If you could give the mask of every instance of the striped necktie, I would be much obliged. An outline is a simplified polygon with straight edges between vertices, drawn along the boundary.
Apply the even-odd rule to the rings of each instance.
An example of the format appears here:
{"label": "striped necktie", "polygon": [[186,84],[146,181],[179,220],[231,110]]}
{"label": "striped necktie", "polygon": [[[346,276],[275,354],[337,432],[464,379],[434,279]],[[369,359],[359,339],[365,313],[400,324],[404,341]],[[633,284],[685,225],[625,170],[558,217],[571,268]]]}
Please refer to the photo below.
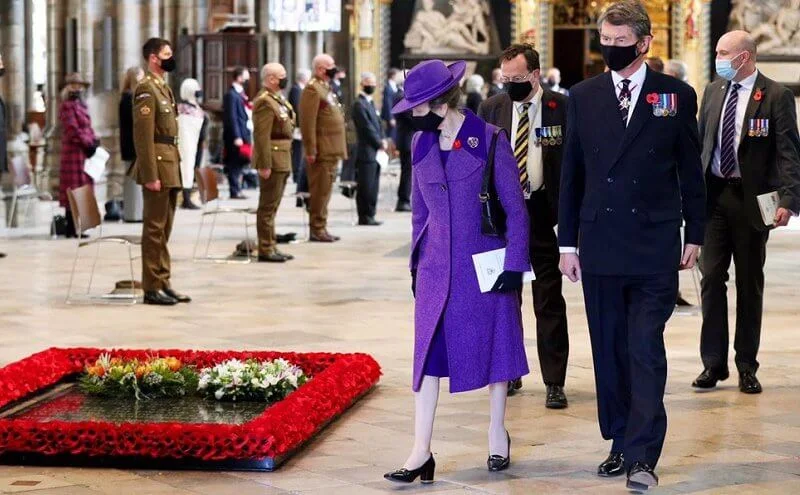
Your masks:
{"label": "striped necktie", "polygon": [[720,173],[724,178],[728,178],[732,176],[736,168],[737,160],[736,155],[735,136],[736,111],[738,100],[738,91],[741,87],[739,83],[734,83],[730,92],[723,117],[722,134],[720,152]]}
{"label": "striped necktie", "polygon": [[529,113],[529,109],[532,103],[528,102],[522,104],[515,139],[515,144],[514,153],[518,167],[521,185],[526,195],[530,193],[530,185],[527,167],[530,128]]}

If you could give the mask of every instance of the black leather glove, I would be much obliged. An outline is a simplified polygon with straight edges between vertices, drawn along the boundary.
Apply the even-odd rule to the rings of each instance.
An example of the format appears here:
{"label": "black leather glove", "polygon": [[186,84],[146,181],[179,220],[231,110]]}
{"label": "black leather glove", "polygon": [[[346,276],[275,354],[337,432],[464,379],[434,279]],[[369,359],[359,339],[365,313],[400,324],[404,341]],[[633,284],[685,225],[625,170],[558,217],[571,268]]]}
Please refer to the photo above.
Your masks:
{"label": "black leather glove", "polygon": [[94,155],[96,151],[98,146],[95,144],[91,146],[90,146],[85,149],[86,158],[90,158]]}
{"label": "black leather glove", "polygon": [[416,294],[416,282],[417,270],[415,269],[411,271],[412,282],[411,287],[412,293],[415,298]]}
{"label": "black leather glove", "polygon": [[498,278],[491,290],[491,292],[507,292],[521,289],[522,287],[523,272],[507,271],[503,271]]}

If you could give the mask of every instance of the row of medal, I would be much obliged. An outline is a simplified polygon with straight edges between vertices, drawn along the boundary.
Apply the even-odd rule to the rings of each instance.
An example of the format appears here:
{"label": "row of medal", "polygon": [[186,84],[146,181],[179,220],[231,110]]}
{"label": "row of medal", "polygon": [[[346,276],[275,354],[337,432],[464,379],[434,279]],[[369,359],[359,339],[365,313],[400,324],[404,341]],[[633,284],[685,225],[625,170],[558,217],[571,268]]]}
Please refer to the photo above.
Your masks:
{"label": "row of medal", "polygon": [[537,128],[535,128],[535,133],[536,137],[535,144],[537,146],[548,146],[561,145],[563,142],[562,126],[558,125],[559,126],[552,126]]}
{"label": "row of medal", "polygon": [[668,117],[666,116],[674,117],[677,113],[677,94],[673,93],[663,93],[658,95],[658,102],[653,103],[653,115],[657,117]]}
{"label": "row of medal", "polygon": [[749,119],[748,126],[748,136],[753,137],[767,137],[769,134],[769,119]]}

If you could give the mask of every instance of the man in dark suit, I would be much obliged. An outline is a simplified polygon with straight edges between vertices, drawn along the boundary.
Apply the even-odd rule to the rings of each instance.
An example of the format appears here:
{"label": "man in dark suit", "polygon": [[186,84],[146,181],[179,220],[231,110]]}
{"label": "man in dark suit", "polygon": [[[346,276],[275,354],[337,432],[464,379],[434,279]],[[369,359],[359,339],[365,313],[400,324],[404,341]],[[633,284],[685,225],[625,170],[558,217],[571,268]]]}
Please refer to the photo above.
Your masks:
{"label": "man in dark suit", "polygon": [[[558,267],[559,261],[558,243],[554,230],[558,217],[557,212],[563,138],[566,132],[567,97],[541,87],[539,55],[530,44],[514,44],[507,48],[501,56],[502,81],[507,91],[494,96],[482,103],[479,109],[479,116],[486,121],[503,128],[508,132],[515,151],[530,218],[530,234],[529,249],[536,280],[532,283],[534,312],[536,316],[537,347],[543,379],[547,389],[545,405],[549,408],[558,409],[568,407],[564,388],[569,350],[566,305],[562,292],[562,277]],[[518,379],[510,384],[509,393],[522,386]]]}
{"label": "man in dark suit", "polygon": [[[397,132],[396,145],[399,155],[401,167],[397,195],[398,197],[395,211],[400,212],[411,212],[411,206],[410,202],[412,181],[411,143],[415,129],[410,111],[395,115],[397,126]],[[402,87],[399,87],[394,101],[400,101],[404,96],[404,91]]]}
{"label": "man in dark suit", "polygon": [[252,149],[251,148],[252,139],[250,130],[248,126],[249,117],[247,108],[249,101],[246,91],[250,76],[249,71],[243,67],[236,67],[234,71],[232,85],[223,98],[223,121],[224,163],[229,183],[231,199],[243,199],[247,198],[241,193],[241,184],[243,172],[250,162]]}
{"label": "man in dark suit", "polygon": [[397,100],[397,95],[399,88],[397,79],[401,76],[398,68],[390,68],[387,73],[387,80],[384,86],[383,91],[381,107],[381,118],[385,124],[386,134],[393,142],[397,143],[397,121],[390,111]]}
{"label": "man in dark suit", "polygon": [[[308,69],[301,69],[297,71],[294,83],[289,91],[288,100],[295,111],[296,120],[297,124],[294,133],[292,143],[292,171],[293,179],[296,185],[296,193],[308,192],[308,182],[306,172],[305,153],[304,155],[302,136],[300,129],[300,119],[299,108],[300,96],[310,78],[311,74]],[[305,203],[298,197],[297,202],[297,207],[305,207]]]}
{"label": "man in dark suit", "polygon": [[361,91],[353,105],[352,116],[357,135],[356,167],[357,193],[356,201],[359,219],[358,224],[364,226],[377,226],[383,224],[375,219],[376,209],[379,190],[380,166],[376,161],[376,152],[386,148],[380,117],[374,104],[373,97],[377,84],[375,75],[366,71],[361,77]]}
{"label": "man in dark suit", "polygon": [[[573,282],[582,279],[594,364],[600,428],[603,438],[612,441],[610,456],[598,467],[598,476],[615,476],[628,472],[628,488],[640,490],[659,484],[654,470],[660,456],[666,434],[667,420],[663,399],[667,375],[667,364],[663,336],[665,325],[674,309],[678,285],[678,270],[693,268],[703,240],[705,221],[705,196],[696,115],[696,92],[683,82],[648,69],[644,62],[652,40],[650,18],[640,1],[626,0],[611,4],[599,17],[601,52],[610,71],[582,82],[571,88],[559,203],[559,239],[562,272]],[[684,246],[681,240],[681,218],[686,221]]]}
{"label": "man in dark suit", "polygon": [[[735,361],[739,374],[739,389],[745,393],[759,393],[763,390],[756,376],[762,318],[766,245],[771,227],[786,226],[791,215],[800,211],[800,151],[794,97],[790,90],[761,74],[756,68],[756,43],[745,31],[733,31],[722,36],[717,45],[717,71],[721,78],[708,85],[705,91],[700,116],[700,132],[703,139],[702,163],[706,174],[709,219],[700,266],[703,275],[701,285],[703,320],[701,336],[701,354],[704,370],[691,385],[701,388],[713,388],[719,380],[728,379],[728,319],[727,282],[731,258],[735,261],[737,295],[735,341]],[[778,191],[779,199],[776,217],[763,220],[758,204],[757,195]]]}

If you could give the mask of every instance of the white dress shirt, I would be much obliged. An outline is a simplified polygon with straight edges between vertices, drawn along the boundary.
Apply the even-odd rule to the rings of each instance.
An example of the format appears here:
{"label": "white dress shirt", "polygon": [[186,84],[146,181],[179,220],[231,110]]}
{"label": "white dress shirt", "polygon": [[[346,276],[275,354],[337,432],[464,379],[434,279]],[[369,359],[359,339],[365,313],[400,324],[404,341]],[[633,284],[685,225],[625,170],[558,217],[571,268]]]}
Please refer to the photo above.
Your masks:
{"label": "white dress shirt", "polygon": [[[737,83],[741,86],[738,91],[738,97],[735,116],[734,150],[738,150],[741,138],[745,115],[747,106],[759,72],[756,69],[750,76]],[[722,120],[726,110],[731,91],[735,82],[731,82],[726,91],[721,113],[717,117],[719,120],[719,125],[714,152],[712,159],[712,173],[716,176],[722,178],[723,176],[720,169],[721,163],[721,142],[723,130]],[[731,177],[741,177],[741,173],[738,162],[738,157],[735,153],[736,165]]]}
{"label": "white dress shirt", "polygon": [[[632,116],[644,83],[646,74],[646,64],[643,63],[639,69],[627,79],[630,81],[629,85],[629,89],[631,93],[631,99],[628,111],[628,119],[625,126],[629,123]],[[622,89],[622,82],[625,78],[615,71],[611,72],[613,82],[615,89],[617,100],[619,100],[620,93]]]}
{"label": "white dress shirt", "polygon": [[[629,85],[629,89],[631,93],[631,98],[626,125],[630,122],[645,80],[647,69],[644,62],[639,69],[627,79],[630,81]],[[622,82],[625,78],[615,71],[612,71],[611,74],[617,99],[618,101],[622,86]],[[560,253],[576,253],[578,248],[571,246],[565,246],[559,248]]]}
{"label": "white dress shirt", "polygon": [[[542,124],[541,100],[542,100],[543,91],[540,86],[530,101],[530,105],[528,109],[529,127],[529,139],[528,154],[526,163],[531,191],[536,191],[544,188],[543,177],[542,154],[541,146],[536,146],[535,142],[536,140],[535,129],[540,128]],[[513,105],[511,135],[512,145],[513,149],[516,145],[516,135],[521,114],[523,110],[523,105],[527,102],[514,102]]]}

